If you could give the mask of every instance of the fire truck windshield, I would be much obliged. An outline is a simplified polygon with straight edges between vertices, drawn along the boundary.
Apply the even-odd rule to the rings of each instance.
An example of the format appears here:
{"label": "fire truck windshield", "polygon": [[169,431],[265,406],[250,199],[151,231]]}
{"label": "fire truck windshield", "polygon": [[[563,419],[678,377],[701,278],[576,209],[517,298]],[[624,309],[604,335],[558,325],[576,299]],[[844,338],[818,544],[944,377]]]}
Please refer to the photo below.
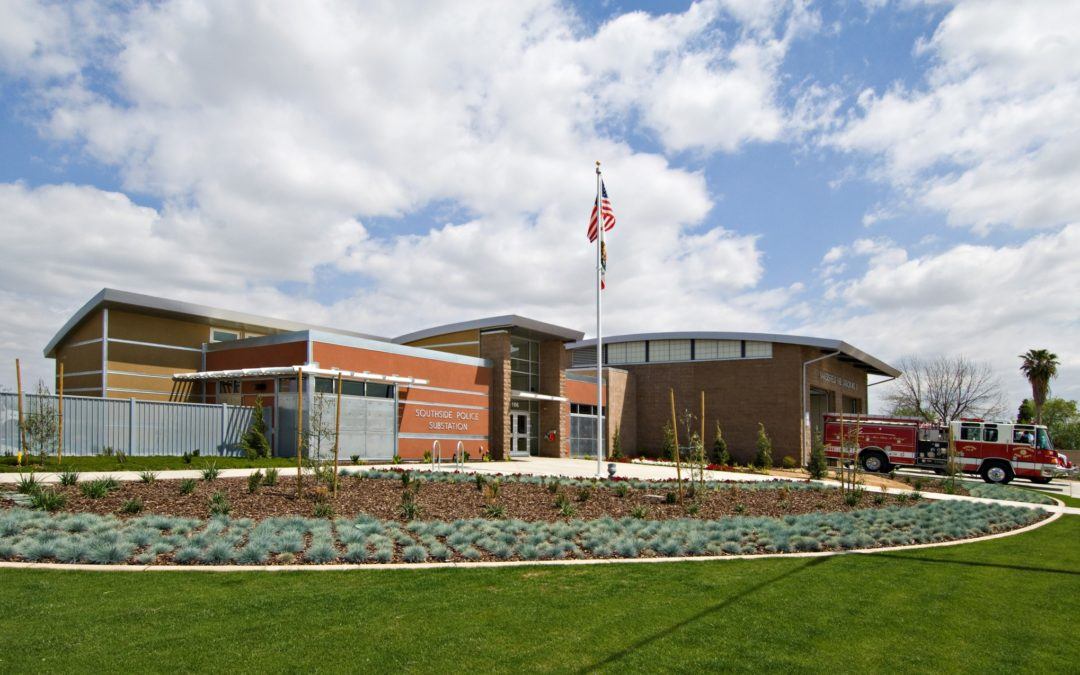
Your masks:
{"label": "fire truck windshield", "polygon": [[1037,442],[1036,447],[1039,449],[1048,450],[1052,450],[1054,449],[1046,429],[1040,427],[1037,431]]}

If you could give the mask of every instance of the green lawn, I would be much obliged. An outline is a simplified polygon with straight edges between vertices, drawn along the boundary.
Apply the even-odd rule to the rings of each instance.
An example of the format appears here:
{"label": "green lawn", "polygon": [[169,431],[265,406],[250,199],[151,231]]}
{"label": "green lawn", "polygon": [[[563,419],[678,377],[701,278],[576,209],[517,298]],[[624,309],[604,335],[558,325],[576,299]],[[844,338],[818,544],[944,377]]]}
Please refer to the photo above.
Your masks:
{"label": "green lawn", "polygon": [[45,465],[34,463],[20,467],[16,465],[16,457],[0,457],[0,472],[32,471],[41,472],[55,472],[67,469],[73,469],[79,471],[150,471],[197,469],[212,461],[220,468],[279,467],[296,466],[295,458],[266,458],[251,460],[241,457],[200,456],[191,458],[191,463],[185,463],[181,456],[127,456],[122,463],[114,456],[90,456],[68,457],[64,459],[62,465],[56,463],[54,455]]}
{"label": "green lawn", "polygon": [[1048,492],[1044,494],[1048,494],[1063,502],[1066,506],[1071,507],[1080,507],[1080,499],[1056,493],[1050,493]]}
{"label": "green lawn", "polygon": [[808,559],[456,570],[305,573],[113,573],[0,570],[0,628],[10,641],[0,653],[0,671],[183,671],[190,670],[289,671],[567,671],[680,670],[1060,672],[1076,672],[1080,651],[1070,624],[1080,608],[1080,517],[1069,516],[1029,534],[982,543],[918,551]]}

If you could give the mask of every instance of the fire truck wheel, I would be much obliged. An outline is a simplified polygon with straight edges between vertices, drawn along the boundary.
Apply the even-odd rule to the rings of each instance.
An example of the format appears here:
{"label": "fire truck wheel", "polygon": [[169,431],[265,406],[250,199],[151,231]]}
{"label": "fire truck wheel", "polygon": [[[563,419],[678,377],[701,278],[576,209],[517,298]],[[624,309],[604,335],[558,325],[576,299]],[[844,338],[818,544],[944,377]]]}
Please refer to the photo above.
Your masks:
{"label": "fire truck wheel", "polygon": [[1032,483],[1041,484],[1049,484],[1053,479],[1049,477],[1030,477],[1029,479]]}
{"label": "fire truck wheel", "polygon": [[989,462],[984,464],[980,471],[981,476],[985,482],[990,483],[1006,484],[1012,481],[1014,476],[1011,466],[1003,462]]}
{"label": "fire truck wheel", "polygon": [[887,457],[882,453],[878,451],[864,451],[860,458],[863,470],[873,473],[886,472],[889,470],[889,463]]}

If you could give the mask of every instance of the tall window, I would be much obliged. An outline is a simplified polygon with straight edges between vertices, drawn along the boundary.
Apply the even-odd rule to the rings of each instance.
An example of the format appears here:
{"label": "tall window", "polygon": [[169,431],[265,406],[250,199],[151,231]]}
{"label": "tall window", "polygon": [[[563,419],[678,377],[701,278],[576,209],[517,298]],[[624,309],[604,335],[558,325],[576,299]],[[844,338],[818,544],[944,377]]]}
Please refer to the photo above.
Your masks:
{"label": "tall window", "polygon": [[511,335],[511,356],[510,360],[511,380],[511,388],[518,391],[539,392],[539,344],[535,341]]}

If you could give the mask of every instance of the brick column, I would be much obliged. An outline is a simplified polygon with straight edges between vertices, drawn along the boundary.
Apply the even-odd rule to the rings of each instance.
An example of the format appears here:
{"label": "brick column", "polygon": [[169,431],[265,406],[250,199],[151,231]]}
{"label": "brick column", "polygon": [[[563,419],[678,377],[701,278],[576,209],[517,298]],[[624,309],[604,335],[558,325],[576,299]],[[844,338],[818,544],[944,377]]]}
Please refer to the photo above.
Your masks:
{"label": "brick column", "polygon": [[480,340],[480,356],[492,362],[492,381],[489,400],[489,416],[490,424],[489,433],[490,455],[493,460],[508,459],[511,446],[509,414],[511,398],[511,384],[510,359],[511,349],[509,332],[481,333]]}
{"label": "brick column", "polygon": [[[568,458],[570,454],[569,438],[570,426],[568,402],[544,401],[539,405],[539,454],[543,456]],[[561,341],[546,341],[540,343],[540,394],[566,397],[566,369],[570,363],[570,354]],[[551,430],[557,431],[555,441],[547,441],[547,433]]]}
{"label": "brick column", "polygon": [[609,453],[613,446],[615,429],[619,429],[621,450],[624,457],[637,456],[636,410],[634,398],[633,379],[626,370],[606,368],[604,372],[606,377],[606,403],[608,416],[605,432],[607,438]]}

